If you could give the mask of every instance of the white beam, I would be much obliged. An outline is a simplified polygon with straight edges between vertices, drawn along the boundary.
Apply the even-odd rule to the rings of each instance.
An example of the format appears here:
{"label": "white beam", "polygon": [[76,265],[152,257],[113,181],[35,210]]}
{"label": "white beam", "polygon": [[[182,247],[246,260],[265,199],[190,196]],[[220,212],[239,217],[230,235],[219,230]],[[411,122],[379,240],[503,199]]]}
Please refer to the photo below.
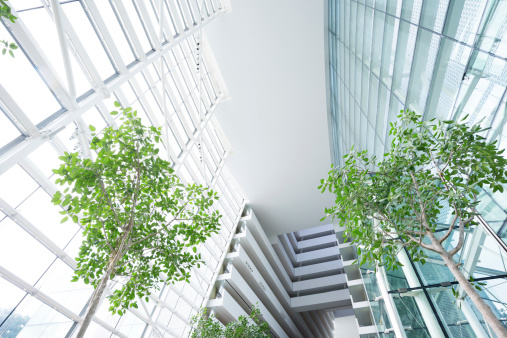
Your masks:
{"label": "white beam", "polygon": [[[28,139],[9,150],[4,155],[0,157],[0,175],[6,171],[44,143],[54,134],[59,131],[84,113],[89,109],[107,97],[106,92],[111,93],[116,90],[122,85],[157,60],[175,45],[188,36],[194,33],[200,27],[195,27],[180,36],[174,43],[165,45],[161,51],[156,51],[147,56],[145,61],[139,62],[130,68],[127,73],[121,74],[106,85],[107,90],[93,93],[73,108],[51,122],[42,130],[40,135]],[[42,75],[57,95],[66,105],[70,105],[71,100],[68,94],[57,77],[55,71],[45,57],[40,51],[40,47],[36,46],[36,42],[26,32],[22,21],[17,21],[15,27],[15,34],[13,33],[20,44],[34,60]],[[211,21],[207,19],[206,23]],[[213,18],[217,18],[216,14]]]}

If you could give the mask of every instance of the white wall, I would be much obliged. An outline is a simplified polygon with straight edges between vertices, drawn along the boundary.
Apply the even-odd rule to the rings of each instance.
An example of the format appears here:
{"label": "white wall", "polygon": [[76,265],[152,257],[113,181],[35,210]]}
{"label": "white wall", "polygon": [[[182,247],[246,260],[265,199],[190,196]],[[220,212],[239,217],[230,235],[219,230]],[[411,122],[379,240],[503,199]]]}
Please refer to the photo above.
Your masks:
{"label": "white wall", "polygon": [[335,318],[334,323],[334,338],[359,338],[359,334],[357,326],[356,319],[354,315],[348,316],[343,317]]}
{"label": "white wall", "polygon": [[232,2],[232,11],[206,26],[204,30],[232,99],[217,106],[216,115],[234,150],[227,162],[227,166],[251,202],[268,237],[320,225],[325,206],[330,206],[333,201],[331,194],[321,194],[317,187],[330,169],[331,164],[328,133],[326,95],[325,40],[324,5],[327,0],[242,0]]}

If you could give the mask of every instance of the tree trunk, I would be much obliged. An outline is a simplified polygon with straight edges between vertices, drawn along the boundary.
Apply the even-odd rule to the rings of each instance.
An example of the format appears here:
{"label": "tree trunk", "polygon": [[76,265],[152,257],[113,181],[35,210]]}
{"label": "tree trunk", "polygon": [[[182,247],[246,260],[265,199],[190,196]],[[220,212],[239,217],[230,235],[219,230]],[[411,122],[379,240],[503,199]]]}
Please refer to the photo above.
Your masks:
{"label": "tree trunk", "polygon": [[86,331],[91,322],[92,319],[98,307],[101,298],[104,292],[111,274],[113,270],[114,266],[110,264],[110,266],[101,280],[97,288],[94,292],[90,301],[90,303],[86,312],[82,323],[79,329],[78,333],[76,337],[79,338],[83,338]]}
{"label": "tree trunk", "polygon": [[124,233],[121,244],[118,250],[114,255],[114,259],[110,262],[105,274],[102,278],[97,288],[94,292],[82,323],[77,334],[76,338],[83,338],[86,331],[96,311],[103,293],[104,293],[106,287],[112,273],[122,256],[122,252],[125,247],[129,234],[132,228],[132,221],[131,223]]}
{"label": "tree trunk", "polygon": [[507,337],[507,330],[500,321],[495,315],[492,310],[481,297],[474,287],[469,281],[462,273],[459,269],[458,265],[454,261],[451,255],[444,250],[441,255],[445,263],[451,272],[465,292],[470,298],[477,308],[482,315],[487,324],[490,325],[493,330],[498,337],[501,338]]}

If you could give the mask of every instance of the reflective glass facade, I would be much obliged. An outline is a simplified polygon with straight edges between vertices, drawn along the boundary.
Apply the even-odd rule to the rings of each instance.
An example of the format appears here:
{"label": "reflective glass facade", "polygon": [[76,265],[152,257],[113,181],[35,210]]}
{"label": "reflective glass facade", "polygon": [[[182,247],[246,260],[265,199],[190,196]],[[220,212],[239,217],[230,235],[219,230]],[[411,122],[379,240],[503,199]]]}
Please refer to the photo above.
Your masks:
{"label": "reflective glass facade", "polygon": [[[223,167],[231,149],[214,117],[215,108],[225,96],[201,31],[203,25],[221,15],[226,10],[221,0],[189,1],[97,1],[91,0],[62,2],[58,7],[52,5],[59,2],[14,0],[9,2],[18,18],[15,24],[3,21],[0,25],[0,38],[19,44],[14,57],[3,56],[0,61],[0,219],[0,337],[70,337],[84,313],[93,290],[83,282],[71,283],[76,256],[82,239],[80,225],[67,223],[60,224],[62,208],[52,204],[51,199],[56,190],[52,169],[58,168],[62,152],[79,151],[86,156],[91,135],[87,125],[94,125],[99,133],[105,126],[116,126],[121,123],[108,113],[115,110],[114,101],[118,101],[125,107],[133,107],[146,125],[161,126],[168,131],[160,153],[171,162],[183,182],[204,184],[212,187],[220,196],[220,201],[213,206],[223,215],[221,231],[198,248],[206,264],[194,269],[189,283],[181,282],[170,285],[161,285],[161,290],[151,294],[149,302],[142,301],[138,309],[133,309],[121,317],[108,313],[108,300],[103,301],[87,333],[91,337],[175,337],[188,336],[191,328],[190,319],[208,299],[213,282],[244,205],[244,198]],[[106,292],[112,292],[122,280],[115,280]],[[59,29],[64,35],[63,41],[59,40]],[[60,18],[54,15],[55,10],[60,10]]]}
{"label": "reflective glass facade", "polygon": [[[342,157],[352,148],[366,150],[380,158],[390,145],[389,125],[403,109],[414,110],[428,120],[435,117],[442,120],[467,118],[469,124],[483,119],[482,126],[491,127],[485,134],[489,141],[497,140],[500,150],[507,147],[507,114],[506,110],[507,70],[507,5],[505,1],[467,0],[375,0],[330,0],[329,4],[330,114],[335,165],[340,165]],[[398,325],[408,337],[431,337],[435,336],[460,337],[491,336],[490,331],[472,304],[466,301],[459,305],[448,287],[441,286],[441,281],[454,283],[454,279],[439,257],[429,254],[431,258],[425,265],[413,264],[404,253],[399,258],[405,265],[402,270],[380,274],[367,273],[367,269],[362,269],[367,294],[371,304],[373,318],[381,335],[391,333],[390,327]],[[480,197],[481,226],[468,230],[464,247],[455,257],[456,261],[461,261],[463,272],[476,278],[484,278],[487,284],[481,294],[498,316],[507,324],[506,285],[507,199],[505,193],[483,190]],[[382,278],[387,285],[390,301],[379,299],[378,278]],[[442,224],[449,224],[448,214],[444,211],[441,217]],[[393,314],[384,309],[392,303]],[[447,242],[457,241],[457,232],[454,237]],[[396,290],[408,288],[406,293]]]}

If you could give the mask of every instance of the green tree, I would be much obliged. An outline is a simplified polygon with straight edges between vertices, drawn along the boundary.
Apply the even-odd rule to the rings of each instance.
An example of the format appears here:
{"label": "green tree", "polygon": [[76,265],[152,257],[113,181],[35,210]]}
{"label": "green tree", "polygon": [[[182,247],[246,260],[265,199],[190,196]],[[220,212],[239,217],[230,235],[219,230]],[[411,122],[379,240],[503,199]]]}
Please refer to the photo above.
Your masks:
{"label": "green tree", "polygon": [[[10,6],[8,6],[4,0],[0,0],[0,19],[3,17],[9,20],[13,23],[14,23],[17,18],[17,17],[12,14]],[[18,48],[18,46],[14,43],[9,43],[8,41],[4,40],[0,40],[0,46],[3,46],[2,51],[2,55],[6,55],[7,50],[11,56],[14,57],[13,49],[14,50]]]}
{"label": "green tree", "polygon": [[[200,254],[196,254],[196,246],[218,231],[220,215],[217,211],[207,211],[218,197],[213,191],[196,184],[183,185],[168,162],[158,157],[157,145],[160,141],[160,128],[143,126],[135,111],[130,108],[120,108],[123,123],[119,128],[107,127],[101,137],[94,137],[89,148],[96,153],[96,160],[79,158],[78,153],[67,153],[59,158],[64,162],[54,173],[60,176],[55,183],[66,186],[64,193],[56,192],[52,202],[65,208],[63,222],[71,219],[84,227],[84,240],[80,248],[76,271],[72,281],[83,279],[84,283],[93,285],[95,289],[77,337],[83,336],[96,310],[109,280],[119,277],[123,286],[109,295],[110,311],[123,315],[128,307],[138,308],[136,296],[148,300],[152,289],[159,289],[159,282],[189,281],[191,266],[199,267],[202,262]],[[90,125],[92,133],[96,129]]]}
{"label": "green tree", "polygon": [[[362,264],[384,266],[388,269],[395,269],[402,264],[396,260],[397,253],[406,248],[413,260],[424,264],[426,256],[422,248],[439,254],[463,290],[477,307],[484,318],[499,337],[507,337],[507,331],[475,289],[482,289],[471,279],[466,278],[453,257],[463,247],[465,229],[478,223],[473,219],[478,214],[475,208],[479,202],[477,198],[480,188],[488,187],[494,191],[504,192],[502,184],[507,183],[505,168],[507,161],[494,143],[487,143],[481,133],[485,131],[477,123],[471,127],[452,121],[421,121],[421,116],[409,111],[401,112],[399,123],[391,124],[390,134],[394,137],[391,148],[378,163],[375,157],[369,158],[366,151],[353,151],[344,157],[344,166],[330,170],[328,179],[320,181],[322,191],[328,190],[336,195],[335,205],[325,210],[326,215],[338,220],[346,229],[345,234],[357,245]],[[437,219],[443,207],[448,205],[452,211],[450,224],[441,232],[434,232],[442,227],[437,224]],[[457,241],[451,243],[451,249],[445,250],[443,243],[450,238],[454,230],[460,235]]]}
{"label": "green tree", "polygon": [[261,315],[259,308],[253,305],[250,316],[240,316],[237,321],[231,322],[223,326],[214,315],[207,316],[206,309],[203,309],[199,315],[193,317],[192,320],[193,327],[192,338],[259,338],[270,337],[269,332],[269,325],[260,319]]}

